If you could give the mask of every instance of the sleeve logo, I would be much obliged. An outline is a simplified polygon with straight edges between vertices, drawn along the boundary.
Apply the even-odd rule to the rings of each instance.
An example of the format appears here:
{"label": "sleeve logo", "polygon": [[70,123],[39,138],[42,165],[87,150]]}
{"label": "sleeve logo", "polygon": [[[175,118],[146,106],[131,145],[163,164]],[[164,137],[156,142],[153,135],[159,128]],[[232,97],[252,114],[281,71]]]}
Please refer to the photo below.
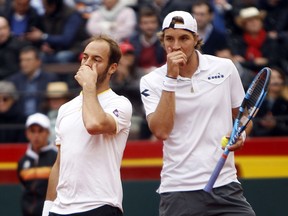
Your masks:
{"label": "sleeve logo", "polygon": [[118,109],[115,109],[113,112],[113,114],[117,117],[119,117],[119,113]]}
{"label": "sleeve logo", "polygon": [[148,93],[149,91],[150,90],[146,89],[142,91],[141,94],[146,97],[151,95]]}

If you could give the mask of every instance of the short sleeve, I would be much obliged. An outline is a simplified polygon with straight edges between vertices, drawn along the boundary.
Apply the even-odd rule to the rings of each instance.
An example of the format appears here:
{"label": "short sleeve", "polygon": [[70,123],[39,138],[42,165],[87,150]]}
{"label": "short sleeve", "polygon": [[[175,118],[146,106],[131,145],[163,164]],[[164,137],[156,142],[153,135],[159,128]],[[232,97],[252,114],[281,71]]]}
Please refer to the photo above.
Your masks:
{"label": "short sleeve", "polygon": [[[151,85],[151,82],[148,81],[147,77],[142,77],[140,81],[140,89],[141,99],[143,103],[146,115],[147,116],[155,111],[158,105],[161,95],[161,93],[162,89],[159,90]],[[160,81],[159,85],[162,86],[162,84]]]}
{"label": "short sleeve", "polygon": [[117,127],[116,133],[120,133],[118,132],[120,131],[131,126],[132,108],[132,106],[129,100],[126,98],[122,96],[118,98],[111,101],[108,105],[103,108],[105,112],[111,115],[115,120],[116,124],[116,129]]}
{"label": "short sleeve", "polygon": [[231,102],[232,108],[235,108],[240,107],[241,104],[244,98],[245,94],[242,82],[236,67],[235,66],[231,61],[231,72],[232,70],[231,77],[230,87],[231,91]]}

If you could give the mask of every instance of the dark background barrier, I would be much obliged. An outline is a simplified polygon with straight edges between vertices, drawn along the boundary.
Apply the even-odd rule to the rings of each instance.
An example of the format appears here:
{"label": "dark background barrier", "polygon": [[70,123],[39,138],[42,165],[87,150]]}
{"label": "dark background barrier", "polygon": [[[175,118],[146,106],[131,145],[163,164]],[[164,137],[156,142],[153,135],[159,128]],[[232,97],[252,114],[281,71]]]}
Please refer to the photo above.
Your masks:
{"label": "dark background barrier", "polygon": [[[282,179],[259,179],[241,180],[244,189],[245,195],[247,199],[253,207],[257,216],[288,216],[288,181],[287,177]],[[124,195],[123,204],[125,216],[158,216],[159,195],[155,192],[160,182],[156,181],[140,181],[124,181],[123,184]],[[15,185],[0,185],[0,216],[21,216],[20,211],[20,207],[21,187],[17,184]]]}
{"label": "dark background barrier", "polygon": [[[238,168],[240,178],[246,198],[250,202],[258,216],[288,216],[288,137],[284,138],[258,138],[248,139],[245,143],[245,148],[236,154],[236,164]],[[162,143],[158,141],[157,142],[143,141],[129,141],[125,150],[121,171],[123,182],[123,189],[124,193],[123,204],[125,216],[158,216],[159,196],[156,192],[159,185],[159,179],[162,162]],[[16,173],[17,163],[18,159],[23,155],[27,148],[27,144],[0,144],[0,216],[21,216],[20,210],[21,187],[19,184]]]}

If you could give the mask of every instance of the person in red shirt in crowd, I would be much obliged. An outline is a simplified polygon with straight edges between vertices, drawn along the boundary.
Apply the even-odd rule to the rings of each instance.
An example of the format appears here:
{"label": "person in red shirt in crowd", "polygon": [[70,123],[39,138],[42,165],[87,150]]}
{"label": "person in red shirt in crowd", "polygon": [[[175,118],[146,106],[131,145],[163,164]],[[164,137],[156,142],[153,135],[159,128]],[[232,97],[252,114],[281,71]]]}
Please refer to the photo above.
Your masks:
{"label": "person in red shirt in crowd", "polygon": [[240,10],[239,15],[236,19],[236,21],[242,30],[242,34],[238,35],[234,35],[230,37],[231,41],[231,46],[232,52],[236,59],[245,67],[256,72],[268,65],[275,65],[280,64],[279,59],[279,46],[277,40],[269,38],[267,32],[263,26],[263,20],[265,16],[265,11],[260,11],[255,7],[248,7]]}

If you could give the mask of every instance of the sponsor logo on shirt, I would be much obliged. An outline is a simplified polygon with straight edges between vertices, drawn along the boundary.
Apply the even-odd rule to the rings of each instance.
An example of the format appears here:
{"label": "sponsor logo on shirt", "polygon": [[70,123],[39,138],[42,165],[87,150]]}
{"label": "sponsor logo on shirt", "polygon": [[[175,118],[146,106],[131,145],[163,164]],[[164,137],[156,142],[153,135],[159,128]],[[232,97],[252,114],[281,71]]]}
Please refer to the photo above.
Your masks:
{"label": "sponsor logo on shirt", "polygon": [[142,91],[141,94],[146,97],[151,95],[148,93],[149,91],[150,90],[146,89]]}
{"label": "sponsor logo on shirt", "polygon": [[208,80],[217,79],[223,79],[224,77],[224,75],[220,73],[215,74],[211,75],[211,73],[208,77]]}
{"label": "sponsor logo on shirt", "polygon": [[117,117],[119,117],[119,112],[116,108],[113,112],[113,114]]}

